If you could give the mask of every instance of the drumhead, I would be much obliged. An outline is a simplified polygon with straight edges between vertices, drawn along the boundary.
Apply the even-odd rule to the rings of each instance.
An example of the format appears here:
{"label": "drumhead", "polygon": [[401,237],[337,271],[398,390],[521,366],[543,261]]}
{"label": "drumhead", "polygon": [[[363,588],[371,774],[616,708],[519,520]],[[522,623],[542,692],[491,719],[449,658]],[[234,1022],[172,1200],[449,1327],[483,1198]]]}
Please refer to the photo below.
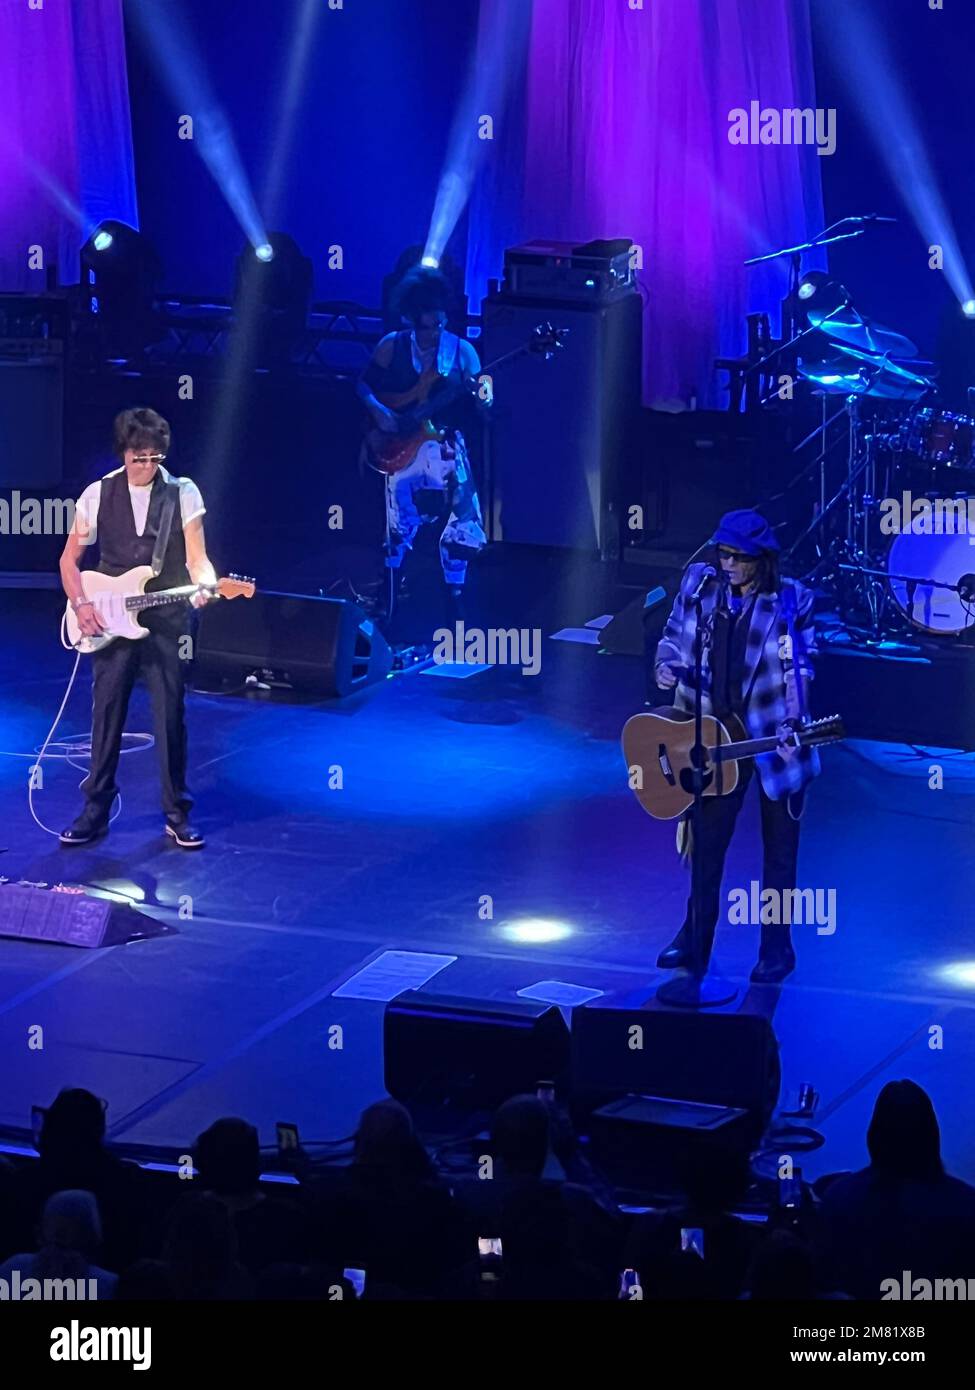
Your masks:
{"label": "drumhead", "polygon": [[957,592],[939,587],[931,582],[937,580],[956,585],[964,574],[975,573],[975,537],[967,534],[945,535],[918,534],[911,531],[896,535],[886,561],[889,573],[916,576],[922,582],[913,587],[891,577],[888,581],[893,600],[913,625],[927,632],[956,636],[975,623],[975,613],[966,608]]}

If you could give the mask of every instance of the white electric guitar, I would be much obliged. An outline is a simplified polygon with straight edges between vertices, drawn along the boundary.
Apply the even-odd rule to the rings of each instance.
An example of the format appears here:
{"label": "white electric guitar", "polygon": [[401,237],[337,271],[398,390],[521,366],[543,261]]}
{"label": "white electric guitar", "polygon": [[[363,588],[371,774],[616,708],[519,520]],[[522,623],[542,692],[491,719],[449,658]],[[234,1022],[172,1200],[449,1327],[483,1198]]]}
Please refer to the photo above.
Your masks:
{"label": "white electric guitar", "polygon": [[62,622],[62,641],[65,646],[86,653],[96,652],[118,637],[134,640],[145,638],[149,631],[137,622],[138,613],[148,609],[178,602],[189,602],[196,594],[205,593],[212,598],[253,597],[256,588],[253,580],[234,575],[219,579],[215,585],[194,584],[147,593],[144,587],[154,577],[151,566],[138,566],[116,577],[93,571],[83,571],[80,576],[85,597],[91,601],[105,629],[98,636],[87,636],[81,633],[77,615],[69,601]]}

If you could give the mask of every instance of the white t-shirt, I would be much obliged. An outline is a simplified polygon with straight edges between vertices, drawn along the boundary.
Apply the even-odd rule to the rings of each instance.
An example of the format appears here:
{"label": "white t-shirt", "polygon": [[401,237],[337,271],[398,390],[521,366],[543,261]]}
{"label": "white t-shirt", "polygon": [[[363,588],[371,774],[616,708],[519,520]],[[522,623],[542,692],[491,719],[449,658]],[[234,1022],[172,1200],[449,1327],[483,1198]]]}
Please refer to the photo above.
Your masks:
{"label": "white t-shirt", "polygon": [[[75,530],[82,545],[92,545],[97,539],[97,518],[100,502],[102,479],[87,486],[75,505]],[[204,514],[206,510],[198,487],[188,478],[174,478],[160,465],[158,472],[164,483],[176,482],[179,486],[181,519],[183,528],[193,519]],[[152,483],[140,486],[128,485],[136,531],[139,536],[143,535],[146,526]],[[124,468],[119,468],[105,476],[112,477],[124,472]]]}

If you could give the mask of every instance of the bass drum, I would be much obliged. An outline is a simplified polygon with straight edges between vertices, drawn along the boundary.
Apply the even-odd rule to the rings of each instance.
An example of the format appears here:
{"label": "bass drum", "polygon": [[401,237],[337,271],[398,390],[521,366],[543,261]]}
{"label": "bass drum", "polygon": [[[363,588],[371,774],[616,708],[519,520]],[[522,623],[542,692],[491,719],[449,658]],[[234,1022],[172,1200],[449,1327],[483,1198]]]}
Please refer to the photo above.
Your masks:
{"label": "bass drum", "polygon": [[890,575],[916,576],[920,582],[915,584],[891,577],[888,582],[894,602],[914,626],[926,632],[944,635],[958,635],[975,623],[975,606],[964,603],[957,592],[940,586],[931,581],[957,585],[962,578],[975,572],[975,548],[968,534],[937,535],[910,531],[896,535],[888,554],[887,567]]}

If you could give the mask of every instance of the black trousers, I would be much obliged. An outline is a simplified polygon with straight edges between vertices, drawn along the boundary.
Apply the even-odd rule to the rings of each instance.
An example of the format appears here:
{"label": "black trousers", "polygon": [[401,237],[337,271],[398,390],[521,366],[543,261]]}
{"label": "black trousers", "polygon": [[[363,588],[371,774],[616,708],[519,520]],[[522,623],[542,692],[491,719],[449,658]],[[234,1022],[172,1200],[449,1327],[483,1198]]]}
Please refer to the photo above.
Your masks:
{"label": "black trousers", "polygon": [[182,820],[189,812],[193,803],[186,786],[187,741],[184,710],[184,664],[179,654],[182,631],[158,630],[139,640],[117,639],[93,655],[93,703],[90,771],[81,788],[88,802],[87,814],[97,820],[107,820],[117,791],[116,776],[130,696],[137,677],[141,675],[148,687],[152,705],[155,740],[161,778],[162,806],[167,819]]}
{"label": "black trousers", "polygon": [[[721,890],[725,861],[738,816],[753,777],[758,784],[760,799],[763,864],[762,886],[783,892],[796,887],[800,823],[789,814],[788,799],[774,800],[768,797],[755,773],[753,764],[748,761],[739,763],[739,781],[734,791],[724,796],[703,799],[701,844],[692,843],[691,856],[701,855],[701,891],[704,947],[703,960],[706,965],[711,953],[715,929],[720,913]],[[790,948],[791,940],[789,925],[762,925],[760,953],[762,958]],[[689,896],[682,934],[690,931],[693,900]]]}

